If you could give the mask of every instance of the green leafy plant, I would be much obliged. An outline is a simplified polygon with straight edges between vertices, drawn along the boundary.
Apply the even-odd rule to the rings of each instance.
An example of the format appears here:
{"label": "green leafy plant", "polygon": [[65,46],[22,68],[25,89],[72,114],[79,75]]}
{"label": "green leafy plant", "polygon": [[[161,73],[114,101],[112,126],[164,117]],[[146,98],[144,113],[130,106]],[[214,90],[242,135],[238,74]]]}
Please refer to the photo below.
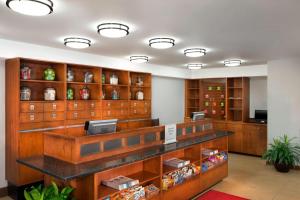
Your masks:
{"label": "green leafy plant", "polygon": [[66,200],[70,199],[70,196],[73,190],[73,188],[69,187],[70,186],[65,187],[60,191],[58,187],[55,182],[52,182],[48,187],[42,188],[42,184],[37,187],[32,186],[30,189],[30,190],[25,189],[24,192],[24,196],[26,200]]}
{"label": "green leafy plant", "polygon": [[263,156],[263,159],[266,159],[268,163],[274,164],[274,165],[278,171],[281,171],[280,169],[280,168],[284,168],[282,172],[288,172],[290,168],[295,166],[296,164],[300,162],[300,146],[291,142],[296,138],[289,138],[286,134],[284,135],[273,139],[273,143],[269,145],[271,146],[270,147]]}

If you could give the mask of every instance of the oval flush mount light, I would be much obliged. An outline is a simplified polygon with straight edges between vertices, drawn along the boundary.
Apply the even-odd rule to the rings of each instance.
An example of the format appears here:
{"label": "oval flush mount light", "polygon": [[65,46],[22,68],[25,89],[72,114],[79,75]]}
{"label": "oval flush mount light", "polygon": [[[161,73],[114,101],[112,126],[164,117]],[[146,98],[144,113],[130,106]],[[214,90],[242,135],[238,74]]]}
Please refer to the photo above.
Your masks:
{"label": "oval flush mount light", "polygon": [[123,24],[117,23],[104,23],[97,26],[97,32],[101,35],[105,37],[114,38],[118,38],[127,36],[129,33],[129,26]]}
{"label": "oval flush mount light", "polygon": [[203,64],[199,63],[190,63],[192,64],[187,64],[187,68],[191,70],[197,70],[202,68],[203,66]]}
{"label": "oval flush mount light", "polygon": [[139,64],[148,62],[149,60],[148,56],[130,56],[130,61],[134,63],[138,63]]}
{"label": "oval flush mount light", "polygon": [[171,38],[153,38],[149,40],[149,46],[153,48],[160,49],[165,49],[173,47],[175,44],[175,40]]}
{"label": "oval flush mount light", "polygon": [[51,14],[53,11],[53,2],[50,0],[7,0],[6,3],[7,7],[16,12],[26,15],[37,16],[41,16]]}
{"label": "oval flush mount light", "polygon": [[206,49],[198,48],[189,48],[184,50],[184,55],[188,57],[200,57],[206,55]]}
{"label": "oval flush mount light", "polygon": [[231,60],[226,60],[224,61],[224,65],[230,67],[240,66],[242,62],[242,60],[238,59],[229,59]]}
{"label": "oval flush mount light", "polygon": [[80,49],[86,48],[91,46],[91,41],[89,39],[76,37],[68,37],[70,38],[65,38],[64,41],[64,45],[71,48]]}

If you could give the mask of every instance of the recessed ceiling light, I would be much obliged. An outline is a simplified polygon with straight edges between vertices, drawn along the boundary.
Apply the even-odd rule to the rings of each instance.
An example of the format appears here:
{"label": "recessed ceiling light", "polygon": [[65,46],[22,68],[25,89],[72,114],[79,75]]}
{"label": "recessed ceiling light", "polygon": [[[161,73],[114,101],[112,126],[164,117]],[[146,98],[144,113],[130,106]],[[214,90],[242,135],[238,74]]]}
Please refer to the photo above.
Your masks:
{"label": "recessed ceiling light", "polygon": [[53,12],[53,2],[50,0],[7,0],[6,3],[7,7],[11,9],[16,12],[27,15],[36,16],[40,16],[47,15]]}
{"label": "recessed ceiling light", "polygon": [[206,55],[206,50],[201,48],[189,48],[184,50],[184,55],[188,57],[200,57]]}
{"label": "recessed ceiling light", "polygon": [[145,63],[149,61],[149,60],[148,56],[130,56],[130,61],[134,63],[140,63],[138,64],[142,63]]}
{"label": "recessed ceiling light", "polygon": [[203,64],[199,63],[190,63],[192,64],[187,64],[187,68],[191,70],[197,70],[202,68],[203,66]]}
{"label": "recessed ceiling light", "polygon": [[129,27],[126,25],[118,23],[105,23],[98,25],[97,30],[99,34],[105,37],[114,38],[118,38],[123,37],[129,34]]}
{"label": "recessed ceiling light", "polygon": [[86,48],[91,46],[91,41],[89,39],[76,37],[68,37],[70,38],[65,38],[64,41],[64,45],[71,48],[80,49]]}
{"label": "recessed ceiling light", "polygon": [[153,38],[149,40],[149,46],[153,48],[160,49],[165,49],[173,47],[175,44],[175,40],[171,38]]}
{"label": "recessed ceiling light", "polygon": [[229,59],[231,60],[226,60],[224,61],[224,65],[229,67],[240,66],[242,62],[242,60],[238,59]]}

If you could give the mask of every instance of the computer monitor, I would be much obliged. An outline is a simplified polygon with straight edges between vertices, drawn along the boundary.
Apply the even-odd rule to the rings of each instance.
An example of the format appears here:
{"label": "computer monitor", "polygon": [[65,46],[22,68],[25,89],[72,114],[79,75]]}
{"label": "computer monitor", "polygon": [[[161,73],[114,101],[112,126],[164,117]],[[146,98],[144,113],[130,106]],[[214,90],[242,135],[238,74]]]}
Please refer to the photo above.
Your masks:
{"label": "computer monitor", "polygon": [[255,120],[261,121],[265,121],[266,123],[267,119],[267,110],[255,110]]}
{"label": "computer monitor", "polygon": [[205,113],[202,111],[198,112],[193,112],[191,113],[191,117],[192,121],[201,120],[199,119],[204,119],[205,117]]}
{"label": "computer monitor", "polygon": [[103,134],[107,133],[111,133],[116,132],[116,129],[117,119],[114,119],[110,120],[103,120],[91,121],[87,121],[85,122],[85,126],[86,134],[89,135]]}

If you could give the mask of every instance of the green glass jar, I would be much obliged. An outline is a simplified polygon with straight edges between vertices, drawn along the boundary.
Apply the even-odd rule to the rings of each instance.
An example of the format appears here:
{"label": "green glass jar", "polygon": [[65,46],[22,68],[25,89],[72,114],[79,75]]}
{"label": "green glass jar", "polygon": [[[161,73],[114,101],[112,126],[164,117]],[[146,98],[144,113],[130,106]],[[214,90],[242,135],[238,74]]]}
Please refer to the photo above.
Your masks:
{"label": "green glass jar", "polygon": [[106,80],[104,72],[102,75],[102,84],[105,84]]}
{"label": "green glass jar", "polygon": [[73,100],[74,98],[74,90],[72,88],[68,88],[67,91],[67,100]]}
{"label": "green glass jar", "polygon": [[54,81],[55,79],[55,70],[52,68],[50,67],[44,70],[44,80],[50,81]]}

